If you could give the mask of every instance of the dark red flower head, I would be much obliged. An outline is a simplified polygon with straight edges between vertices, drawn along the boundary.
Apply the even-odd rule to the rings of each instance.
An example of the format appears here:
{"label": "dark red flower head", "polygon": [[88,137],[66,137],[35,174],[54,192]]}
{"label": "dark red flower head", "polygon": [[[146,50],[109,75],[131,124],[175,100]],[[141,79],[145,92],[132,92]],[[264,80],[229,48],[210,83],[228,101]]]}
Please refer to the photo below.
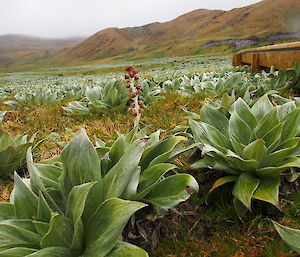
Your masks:
{"label": "dark red flower head", "polygon": [[131,85],[130,81],[127,81],[126,83],[126,87],[129,88]]}
{"label": "dark red flower head", "polygon": [[134,66],[130,65],[126,67],[125,70],[125,71],[130,72],[134,71]]}
{"label": "dark red flower head", "polygon": [[136,76],[135,73],[131,72],[127,73],[129,74],[130,78],[134,78]]}
{"label": "dark red flower head", "polygon": [[139,80],[141,78],[139,76],[135,75],[134,77],[135,81]]}

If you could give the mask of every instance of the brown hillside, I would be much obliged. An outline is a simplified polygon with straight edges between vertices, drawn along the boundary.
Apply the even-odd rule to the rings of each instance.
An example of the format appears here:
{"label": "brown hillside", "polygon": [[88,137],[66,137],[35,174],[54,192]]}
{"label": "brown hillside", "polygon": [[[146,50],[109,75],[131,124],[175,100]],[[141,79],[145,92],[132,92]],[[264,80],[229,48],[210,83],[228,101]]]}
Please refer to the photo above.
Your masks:
{"label": "brown hillside", "polygon": [[83,38],[56,39],[47,39],[35,37],[20,35],[4,35],[0,37],[0,68],[5,68],[13,66],[13,67],[17,68],[18,66],[22,67],[29,64],[30,65],[37,63],[38,61],[47,59],[51,57],[56,56],[62,52],[60,51],[65,51],[70,48],[79,43]]}
{"label": "brown hillside", "polygon": [[174,56],[190,54],[197,50],[202,44],[210,40],[241,39],[255,36],[260,37],[280,33],[290,33],[300,31],[300,24],[298,24],[300,19],[300,0],[265,0],[258,3],[242,8],[238,8],[228,11],[200,9],[183,15],[169,22],[163,23],[155,23],[139,27],[118,29],[112,28],[100,31],[65,53],[59,58],[59,62],[68,63],[96,62],[100,59],[110,57],[118,57],[118,59],[135,58],[141,56],[145,57],[150,56],[157,56],[158,52],[161,56]]}
{"label": "brown hillside", "polygon": [[[142,58],[180,56],[196,53],[201,48],[214,41],[226,42],[229,39],[247,39],[253,37],[262,41],[272,41],[277,39],[277,35],[299,32],[300,36],[300,0],[264,0],[256,4],[241,8],[237,8],[229,11],[199,9],[183,15],[171,21],[163,23],[154,23],[138,27],[126,28],[110,28],[100,31],[73,47],[68,47],[59,51],[48,51],[49,49],[38,49],[39,57],[37,62],[34,62],[34,58],[28,59],[28,52],[25,63],[20,52],[17,61],[18,67],[22,67],[22,63],[28,67],[34,67],[34,65],[40,65],[54,66],[93,64],[105,61],[109,61],[132,60]],[[9,59],[9,54],[1,55],[1,39],[0,41],[0,66],[6,56],[11,62],[7,67],[15,67],[13,61],[17,58]]]}

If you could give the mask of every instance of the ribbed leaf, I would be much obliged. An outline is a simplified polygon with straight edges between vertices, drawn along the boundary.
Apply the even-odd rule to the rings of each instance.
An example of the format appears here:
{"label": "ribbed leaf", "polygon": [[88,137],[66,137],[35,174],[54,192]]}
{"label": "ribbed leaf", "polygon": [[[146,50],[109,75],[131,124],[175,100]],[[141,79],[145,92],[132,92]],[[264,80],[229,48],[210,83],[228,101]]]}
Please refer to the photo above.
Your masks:
{"label": "ribbed leaf", "polygon": [[229,122],[229,134],[238,138],[241,143],[246,145],[249,143],[253,133],[252,134],[252,130],[246,122],[235,112],[234,111],[231,115]]}
{"label": "ribbed leaf", "polygon": [[57,214],[52,214],[52,216],[50,222],[50,227],[49,231],[45,234],[40,243],[41,247],[43,248],[60,246],[61,247],[70,248],[70,247],[72,243],[73,233],[73,228],[71,220],[65,217],[61,216]]}
{"label": "ribbed leaf", "polygon": [[113,165],[117,163],[124,154],[125,150],[125,137],[126,136],[122,135],[113,143],[109,152],[109,157],[112,162]]}
{"label": "ribbed leaf", "polygon": [[176,168],[176,166],[172,164],[164,163],[160,163],[162,164],[157,164],[147,169],[141,174],[138,186],[138,193],[135,199],[140,199],[146,196],[150,191],[152,186],[156,184],[164,174],[171,170]]}
{"label": "ribbed leaf", "polygon": [[269,99],[267,94],[266,94],[260,98],[252,107],[252,112],[256,118],[258,122],[270,111],[272,110],[273,106]]}
{"label": "ribbed leaf", "polygon": [[227,183],[233,182],[237,181],[238,177],[239,176],[225,176],[227,177],[222,177],[217,180],[210,189],[208,193],[209,194],[215,190],[217,188]]}
{"label": "ribbed leaf", "polygon": [[42,249],[32,254],[25,256],[28,257],[66,257],[75,257],[80,256],[80,254],[72,250],[62,247],[48,247],[44,249]]}
{"label": "ribbed leaf", "polygon": [[223,135],[228,136],[228,127],[229,121],[227,117],[220,112],[206,105],[204,105],[201,110],[200,114],[201,120],[208,124],[209,124],[219,130]]}
{"label": "ribbed leaf", "polygon": [[259,163],[266,157],[267,153],[267,148],[266,148],[264,140],[260,139],[258,139],[253,142],[245,147],[243,151],[243,154],[246,159],[250,160],[252,159],[258,162]]}
{"label": "ribbed leaf", "polygon": [[97,182],[91,182],[85,184],[73,187],[70,193],[67,201],[66,210],[66,215],[71,221],[72,219],[73,225],[74,235],[72,241],[71,249],[77,249],[79,250],[83,248],[82,241],[83,243],[84,229],[81,217],[84,211],[86,200],[89,193],[91,189],[95,184]]}
{"label": "ribbed leaf", "polygon": [[276,167],[267,167],[257,170],[257,175],[260,176],[267,176],[272,177],[280,175],[281,173],[289,168],[294,167],[300,168],[300,158],[296,157],[292,157],[294,158],[288,158],[290,159],[286,160],[284,164]]}
{"label": "ribbed leaf", "polygon": [[[61,175],[60,180],[62,184],[62,188],[67,196],[74,186],[80,185],[88,182],[97,181],[97,185],[98,187],[102,185],[102,182],[99,159],[96,151],[92,143],[89,139],[84,129],[82,129],[67,145],[63,150],[61,154],[63,165],[63,172]],[[98,194],[99,199],[102,199],[102,195]]]}
{"label": "ribbed leaf", "polygon": [[[9,221],[4,221],[0,222],[0,243],[1,247],[18,247],[39,248],[39,246],[41,238],[38,234],[12,223],[11,225]],[[20,225],[22,225],[21,222]]]}
{"label": "ribbed leaf", "polygon": [[300,133],[300,108],[299,108],[295,110],[282,119],[282,122],[285,122],[284,125],[282,133],[282,141],[284,141],[288,139],[299,135]]}
{"label": "ribbed leaf", "polygon": [[273,221],[273,223],[277,231],[284,241],[295,251],[300,254],[300,230],[293,229],[282,225],[278,223]]}
{"label": "ribbed leaf", "polygon": [[116,244],[117,240],[129,219],[135,212],[145,206],[143,203],[122,200],[117,198],[113,198],[106,201],[101,205],[98,208],[94,214],[90,218],[86,227],[86,247],[84,253],[81,257],[96,257],[94,256],[101,257],[106,256],[113,248]]}
{"label": "ribbed leaf", "polygon": [[45,199],[42,193],[40,191],[39,195],[38,204],[37,213],[36,217],[40,219],[46,221],[50,221],[51,215],[51,209]]}
{"label": "ribbed leaf", "polygon": [[158,156],[164,153],[168,152],[174,148],[179,142],[186,140],[186,138],[185,137],[177,136],[172,136],[174,137],[167,138],[161,141],[157,142],[155,146],[149,151],[144,153],[140,163],[143,172],[143,170],[144,170],[149,166],[150,162]]}
{"label": "ribbed leaf", "polygon": [[13,204],[4,202],[0,202],[0,221],[2,220],[11,219],[15,217],[15,213],[14,206]]}
{"label": "ribbed leaf", "polygon": [[263,139],[265,142],[266,147],[268,148],[268,152],[272,152],[275,149],[279,142],[281,138],[282,130],[284,126],[284,123],[281,122],[269,131],[263,138]]}
{"label": "ribbed leaf", "polygon": [[106,255],[106,257],[141,257],[148,257],[148,256],[147,252],[140,248],[134,245],[124,242],[119,241],[111,252]]}
{"label": "ribbed leaf", "polygon": [[251,200],[252,196],[257,188],[258,188],[260,181],[259,179],[252,175],[248,173],[242,173],[235,184],[232,192],[235,197],[239,200],[249,209],[251,209]]}
{"label": "ribbed leaf", "polygon": [[15,172],[15,186],[13,191],[14,197],[15,214],[17,218],[26,218],[30,219],[35,216],[36,216],[36,212],[38,204],[38,198],[29,188]]}
{"label": "ribbed leaf", "polygon": [[145,197],[145,201],[149,202],[154,205],[163,208],[170,208],[189,198],[192,193],[199,191],[199,187],[197,181],[191,176],[187,174],[179,174],[177,175],[173,175],[168,177],[160,182],[154,186],[149,194]]}
{"label": "ribbed leaf", "polygon": [[279,199],[278,201],[279,189],[280,181],[279,177],[271,177],[273,178],[267,177],[261,177],[259,186],[255,192],[252,197],[253,198],[271,203],[277,207],[279,206]]}
{"label": "ribbed leaf", "polygon": [[104,178],[104,199],[108,199],[114,197],[118,197],[122,195],[128,184],[131,178],[136,171],[142,154],[143,150],[145,144],[144,141],[138,140],[131,144],[127,149],[127,150],[123,156],[109,171]]}
{"label": "ribbed leaf", "polygon": [[278,109],[274,108],[262,118],[258,125],[258,126],[255,131],[257,138],[264,138],[269,132],[271,130],[280,123],[277,117],[277,110]]}
{"label": "ribbed leaf", "polygon": [[17,247],[3,251],[0,251],[0,257],[23,257],[33,253],[37,251],[36,249],[20,247]]}
{"label": "ribbed leaf", "polygon": [[234,103],[233,106],[234,110],[247,124],[252,130],[257,126],[257,121],[253,114],[252,113],[250,107],[246,104],[242,98],[238,98]]}

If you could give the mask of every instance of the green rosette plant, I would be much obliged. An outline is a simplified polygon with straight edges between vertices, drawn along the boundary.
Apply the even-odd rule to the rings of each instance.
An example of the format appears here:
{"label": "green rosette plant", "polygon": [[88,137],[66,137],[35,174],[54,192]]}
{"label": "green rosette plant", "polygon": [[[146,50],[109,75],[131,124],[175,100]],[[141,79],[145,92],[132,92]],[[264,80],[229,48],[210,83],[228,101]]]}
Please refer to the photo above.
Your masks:
{"label": "green rosette plant", "polygon": [[120,197],[125,199],[141,201],[152,205],[157,213],[161,213],[185,200],[187,200],[193,192],[198,192],[199,188],[197,182],[190,174],[178,173],[174,170],[178,167],[174,164],[174,160],[180,155],[196,146],[194,143],[187,148],[184,143],[188,138],[181,136],[171,136],[161,139],[159,130],[148,136],[146,134],[146,128],[140,130],[136,127],[126,135],[120,135],[116,141],[106,144],[100,140],[97,140],[97,150],[101,164],[101,171],[104,176],[109,173],[112,168],[117,164],[119,160],[126,157],[127,153],[131,151],[132,144],[137,140],[145,140],[145,147],[141,153],[141,157],[134,167],[131,179],[129,180],[125,190]]}
{"label": "green rosette plant", "polygon": [[[118,198],[126,186],[126,178],[129,179],[131,168],[139,158],[141,149],[145,146],[143,142],[136,142],[133,151],[120,161],[116,167],[105,177],[101,177],[101,167],[97,152],[82,129],[67,145],[62,152],[61,157],[62,163],[54,165],[39,164],[33,163],[30,148],[27,153],[27,162],[30,179],[22,179],[15,173],[15,186],[9,203],[0,203],[0,256],[29,257],[43,256],[86,257],[102,256],[113,257],[133,256],[140,257],[149,256],[143,249],[119,240],[122,231],[131,216],[138,210],[144,207],[144,203],[125,200]],[[116,172],[121,169],[123,177],[116,178]]]}
{"label": "green rosette plant", "polygon": [[30,92],[26,92],[20,93],[15,96],[15,100],[13,100],[2,102],[6,105],[10,106],[11,108],[16,109],[26,106],[26,107],[43,106],[47,106],[51,104],[56,103],[62,100],[62,99],[57,96],[57,93],[53,92],[52,93],[49,89],[47,90],[38,91]]}
{"label": "green rosette plant", "polygon": [[121,80],[117,80],[113,79],[113,80],[108,81],[106,85],[103,87],[86,88],[86,98],[88,102],[84,102],[76,101],[71,102],[65,107],[63,109],[74,115],[88,115],[89,113],[98,112],[102,113],[107,111],[112,112],[119,112],[125,110],[127,104],[130,99],[128,96],[128,90],[124,86]]}
{"label": "green rosette plant", "polygon": [[242,98],[237,99],[232,105],[225,108],[216,108],[212,105],[205,105],[202,109],[200,115],[190,121],[190,125],[195,141],[201,143],[201,149],[204,158],[193,164],[192,168],[196,169],[199,168],[210,167],[227,173],[229,176],[222,177],[216,181],[210,191],[211,192],[218,187],[227,183],[234,183],[232,192],[234,197],[234,201],[237,205],[241,203],[249,209],[251,209],[251,199],[257,199],[268,202],[279,207],[279,202],[278,198],[280,182],[279,175],[293,167],[300,167],[300,160],[299,156],[300,152],[299,140],[300,126],[300,108],[292,101],[282,105],[273,106],[266,94],[250,107]]}
{"label": "green rosette plant", "polygon": [[[0,203],[0,256],[28,257],[35,256],[70,256],[92,257],[96,256],[115,257],[147,257],[147,253],[141,248],[119,240],[125,226],[132,215],[147,204],[137,201],[132,201],[127,199],[138,200],[142,198],[145,202],[167,208],[173,206],[189,197],[192,190],[187,190],[187,187],[197,192],[198,184],[191,176],[182,174],[170,176],[163,181],[163,176],[168,170],[173,169],[175,165],[157,166],[153,165],[144,177],[138,176],[140,168],[139,166],[148,140],[131,132],[126,139],[128,144],[126,148],[120,147],[122,139],[117,140],[107,152],[104,148],[95,148],[83,129],[64,148],[60,157],[46,163],[34,163],[31,154],[31,148],[27,152],[27,163],[30,179],[22,179],[15,173],[15,186],[11,196],[10,203]],[[102,159],[108,154],[114,163],[112,165],[102,163]],[[149,166],[149,159],[144,164],[145,172]],[[165,146],[163,150],[169,155],[168,151],[169,147]],[[122,149],[127,150],[121,154]]]}
{"label": "green rosette plant", "polygon": [[32,145],[34,139],[34,135],[29,141],[27,135],[20,135],[15,138],[11,137],[8,132],[3,132],[0,136],[0,175],[1,177],[5,176],[9,176],[23,164],[25,159],[27,149]]}

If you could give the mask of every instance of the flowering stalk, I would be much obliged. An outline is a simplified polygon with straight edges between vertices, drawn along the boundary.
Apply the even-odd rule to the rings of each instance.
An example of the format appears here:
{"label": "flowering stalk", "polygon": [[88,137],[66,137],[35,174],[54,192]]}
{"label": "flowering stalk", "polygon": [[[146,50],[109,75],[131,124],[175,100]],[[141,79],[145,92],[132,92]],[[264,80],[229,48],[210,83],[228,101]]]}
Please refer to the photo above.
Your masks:
{"label": "flowering stalk", "polygon": [[141,117],[141,113],[144,111],[141,107],[142,104],[143,106],[143,101],[139,101],[139,97],[142,93],[142,86],[138,83],[139,79],[138,72],[134,67],[135,66],[128,66],[124,69],[129,73],[125,75],[126,83],[126,87],[129,88],[129,95],[128,95],[133,101],[130,106],[128,110],[129,111],[134,115],[136,116],[134,124],[134,126],[138,126]]}

